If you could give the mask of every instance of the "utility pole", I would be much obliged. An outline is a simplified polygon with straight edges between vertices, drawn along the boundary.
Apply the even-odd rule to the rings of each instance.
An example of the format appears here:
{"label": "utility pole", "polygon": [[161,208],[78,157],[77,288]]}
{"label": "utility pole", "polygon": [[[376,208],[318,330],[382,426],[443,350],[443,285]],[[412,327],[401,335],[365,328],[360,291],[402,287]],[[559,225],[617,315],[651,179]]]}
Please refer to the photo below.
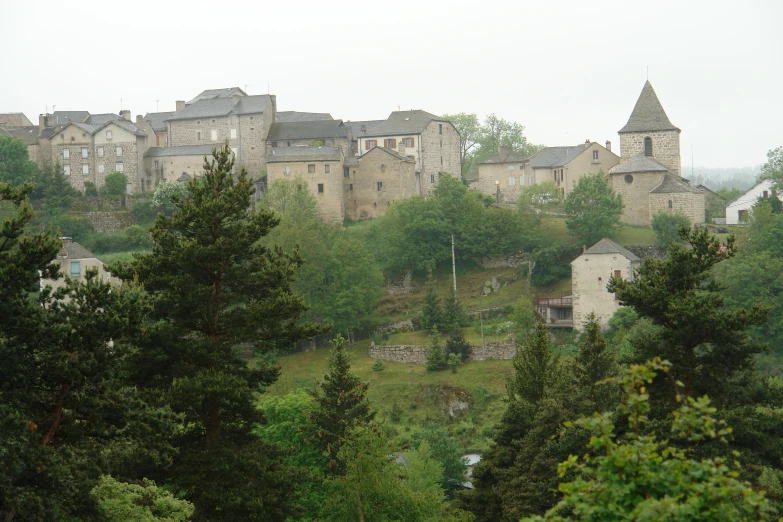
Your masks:
{"label": "utility pole", "polygon": [[452,235],[451,238],[452,260],[453,278],[453,282],[455,297],[456,299],[457,285],[456,275],[455,262],[455,250],[454,235]]}
{"label": "utility pole", "polygon": [[479,312],[480,320],[480,324],[482,343],[482,349],[485,349],[484,333],[483,326],[483,318],[482,314],[483,300],[484,291],[482,287],[480,298],[480,305]]}

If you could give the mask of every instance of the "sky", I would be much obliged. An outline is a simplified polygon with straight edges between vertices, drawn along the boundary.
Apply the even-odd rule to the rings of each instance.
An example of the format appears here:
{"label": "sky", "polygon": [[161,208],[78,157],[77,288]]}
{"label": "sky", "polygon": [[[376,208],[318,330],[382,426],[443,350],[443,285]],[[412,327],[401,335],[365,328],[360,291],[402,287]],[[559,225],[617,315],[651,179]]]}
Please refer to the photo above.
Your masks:
{"label": "sky", "polygon": [[235,1],[224,4],[213,1],[136,0],[129,2],[39,0],[4,4],[0,18],[0,48],[4,49],[0,70],[0,112],[24,112],[33,122],[48,109],[117,113],[122,107],[136,114],[174,109],[176,100],[189,100],[205,89],[238,86],[250,94],[275,93],[279,110],[327,112],[343,120],[384,119],[393,109],[421,109],[437,114],[464,112],[485,116],[492,113],[525,126],[529,141],[551,146],[610,140],[619,151],[618,130],[626,123],[646,79],[650,80],[672,123],[682,129],[681,148],[684,174],[691,163],[708,167],[738,167],[763,164],[767,151],[783,145],[783,33],[783,1],[664,0],[646,1],[440,1],[419,0],[414,2]]}

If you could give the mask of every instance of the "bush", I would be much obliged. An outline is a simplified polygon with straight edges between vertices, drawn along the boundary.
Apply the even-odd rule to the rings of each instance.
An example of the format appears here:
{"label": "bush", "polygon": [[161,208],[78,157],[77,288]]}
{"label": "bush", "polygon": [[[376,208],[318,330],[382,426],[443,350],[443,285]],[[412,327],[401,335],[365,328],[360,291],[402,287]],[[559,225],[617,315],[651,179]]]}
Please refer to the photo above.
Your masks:
{"label": "bush", "polygon": [[106,176],[104,185],[102,188],[103,193],[110,196],[120,196],[126,194],[127,180],[127,176],[120,172],[114,172]]}
{"label": "bush", "polygon": [[456,373],[459,365],[462,363],[462,358],[459,354],[455,353],[449,353],[446,364],[448,365],[452,372],[452,373]]}
{"label": "bush", "polygon": [[571,268],[570,264],[581,252],[579,248],[556,246],[536,250],[533,255],[535,266],[532,273],[531,281],[534,286],[545,286],[562,279],[570,277],[571,273]]}
{"label": "bush", "polygon": [[446,361],[444,357],[440,341],[440,337],[436,329],[431,338],[431,342],[427,354],[425,366],[428,371],[436,371],[444,369],[446,366]]}
{"label": "bush", "polygon": [[690,228],[690,223],[689,219],[679,212],[675,213],[660,212],[652,217],[651,225],[656,234],[657,239],[660,247],[667,248],[671,244],[680,242],[679,230],[684,227]]}
{"label": "bush", "polygon": [[158,211],[152,201],[140,201],[142,202],[135,203],[132,208],[132,212],[139,223],[150,223],[154,220],[158,213]]}
{"label": "bush", "polygon": [[374,371],[383,371],[385,367],[383,360],[379,359],[376,359],[370,368]]}
{"label": "bush", "polygon": [[471,348],[461,329],[455,329],[451,334],[450,338],[446,343],[446,352],[449,358],[446,362],[450,365],[450,355],[456,355],[461,363],[468,360],[471,352]]}
{"label": "bush", "polygon": [[393,403],[391,411],[389,417],[391,421],[396,423],[400,421],[402,417],[403,411],[396,401]]}
{"label": "bush", "polygon": [[122,231],[108,232],[92,234],[83,240],[84,246],[89,249],[98,254],[133,251],[143,249],[150,249],[152,246],[152,242],[145,228],[139,225],[133,225]]}
{"label": "bush", "polygon": [[85,191],[85,196],[90,197],[98,196],[98,191],[94,183],[89,181],[84,183]]}
{"label": "bush", "polygon": [[153,204],[168,214],[172,213],[175,209],[173,198],[178,197],[180,198],[185,197],[188,192],[188,187],[187,183],[173,181],[160,183],[156,188],[152,200]]}

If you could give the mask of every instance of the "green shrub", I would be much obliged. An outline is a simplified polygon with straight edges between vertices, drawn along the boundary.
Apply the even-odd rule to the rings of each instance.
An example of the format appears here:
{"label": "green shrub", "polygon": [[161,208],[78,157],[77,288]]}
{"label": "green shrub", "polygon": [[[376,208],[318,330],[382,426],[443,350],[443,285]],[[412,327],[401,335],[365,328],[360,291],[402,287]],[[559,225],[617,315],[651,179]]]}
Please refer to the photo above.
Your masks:
{"label": "green shrub", "polygon": [[106,176],[104,185],[101,190],[105,194],[111,196],[119,196],[126,193],[127,180],[127,176],[120,172],[114,172]]}
{"label": "green shrub", "polygon": [[84,183],[85,191],[85,196],[89,197],[98,196],[98,191],[94,183],[89,181]]}
{"label": "green shrub", "polygon": [[182,198],[186,196],[188,192],[188,187],[187,183],[173,181],[160,183],[156,188],[152,200],[153,204],[160,209],[169,214],[175,210],[173,198]]}
{"label": "green shrub", "polygon": [[152,248],[152,242],[145,228],[139,225],[133,225],[122,231],[106,232],[93,234],[85,238],[83,242],[84,246],[89,249],[98,254],[118,252],[124,252]]}
{"label": "green shrub", "polygon": [[133,204],[131,211],[138,222],[143,223],[152,223],[159,212],[152,201],[148,200],[145,201],[141,201]]}
{"label": "green shrub", "polygon": [[679,230],[684,227],[690,229],[690,223],[689,219],[679,212],[675,213],[661,212],[652,217],[651,225],[656,234],[657,239],[660,247],[667,248],[671,244],[680,242]]}
{"label": "green shrub", "polygon": [[371,369],[374,371],[383,371],[385,367],[383,360],[379,359],[376,359],[374,363],[372,364]]}
{"label": "green shrub", "polygon": [[572,247],[554,246],[555,247],[542,248],[535,251],[533,257],[535,264],[532,274],[531,281],[534,286],[545,286],[562,279],[570,277],[571,273],[571,268],[570,264],[580,253],[580,249],[576,249]]}
{"label": "green shrub", "polygon": [[391,421],[396,423],[400,421],[402,417],[403,411],[396,401],[393,403],[391,411],[389,417]]}
{"label": "green shrub", "polygon": [[436,371],[444,369],[446,366],[446,361],[441,347],[440,336],[436,329],[431,338],[430,345],[427,352],[427,356],[425,366],[428,371]]}
{"label": "green shrub", "polygon": [[451,370],[452,373],[456,373],[459,365],[462,363],[462,358],[460,354],[454,353],[449,353],[446,363]]}

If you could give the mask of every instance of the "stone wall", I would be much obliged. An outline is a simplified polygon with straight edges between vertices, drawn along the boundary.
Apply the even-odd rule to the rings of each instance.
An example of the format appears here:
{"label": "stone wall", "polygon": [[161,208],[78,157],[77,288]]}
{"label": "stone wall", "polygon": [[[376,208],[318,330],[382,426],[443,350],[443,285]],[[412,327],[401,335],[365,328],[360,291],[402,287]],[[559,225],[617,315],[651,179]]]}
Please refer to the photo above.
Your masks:
{"label": "stone wall", "polygon": [[698,193],[685,192],[681,193],[651,193],[649,196],[649,212],[651,217],[661,212],[679,212],[686,216],[692,224],[697,224],[704,223],[705,219],[705,197],[704,193]]}
{"label": "stone wall", "polygon": [[413,289],[412,280],[412,271],[408,270],[405,274],[393,279],[387,280],[385,287],[387,294],[391,295],[402,294],[411,294]]}
{"label": "stone wall", "polygon": [[621,195],[625,206],[621,219],[622,223],[634,225],[649,226],[651,222],[650,213],[650,191],[659,185],[663,179],[665,173],[659,172],[642,172],[631,174],[611,174],[610,179],[610,184],[614,192]]}
{"label": "stone wall", "polygon": [[[392,201],[406,199],[418,194],[418,188],[415,170],[415,161],[392,154],[385,149],[376,147],[360,158],[358,166],[349,167],[348,177],[341,173],[345,213],[346,217],[354,220],[379,217],[385,214]],[[382,183],[381,190],[378,190],[378,183]]]}
{"label": "stone wall", "polygon": [[[369,356],[374,359],[378,359],[409,364],[424,364],[426,361],[428,346],[418,345],[380,346],[371,344],[369,350]],[[516,342],[512,341],[487,342],[484,347],[472,345],[470,361],[501,360],[509,360],[513,358],[516,352]]]}
{"label": "stone wall", "polygon": [[125,211],[121,212],[85,212],[76,214],[85,220],[94,231],[99,232],[107,232],[124,229],[136,223],[133,213]]}
{"label": "stone wall", "polygon": [[431,121],[420,136],[421,144],[421,187],[423,195],[428,195],[432,193],[439,180],[439,173],[445,173],[457,178],[461,177],[461,161],[460,150],[461,140],[459,134],[451,123],[447,122]]}
{"label": "stone wall", "polygon": [[[279,179],[294,180],[299,177],[306,182],[310,191],[315,197],[322,220],[327,223],[342,223],[344,216],[343,183],[343,160],[313,160],[303,159],[296,161],[276,161],[267,163],[267,178],[269,185]],[[314,165],[314,172],[310,172],[309,165]],[[323,191],[319,193],[318,184],[322,185]],[[327,165],[330,172],[326,173]]]}
{"label": "stone wall", "polygon": [[680,130],[669,130],[667,131],[641,132],[626,133],[620,134],[622,162],[626,161],[635,156],[644,154],[644,141],[647,137],[651,138],[653,147],[652,154],[652,158],[669,169],[672,174],[679,176],[681,175],[680,152]]}
{"label": "stone wall", "polygon": [[482,258],[479,264],[485,269],[509,267],[517,267],[526,265],[531,261],[530,254],[524,253],[517,254],[507,254],[498,256]]}

